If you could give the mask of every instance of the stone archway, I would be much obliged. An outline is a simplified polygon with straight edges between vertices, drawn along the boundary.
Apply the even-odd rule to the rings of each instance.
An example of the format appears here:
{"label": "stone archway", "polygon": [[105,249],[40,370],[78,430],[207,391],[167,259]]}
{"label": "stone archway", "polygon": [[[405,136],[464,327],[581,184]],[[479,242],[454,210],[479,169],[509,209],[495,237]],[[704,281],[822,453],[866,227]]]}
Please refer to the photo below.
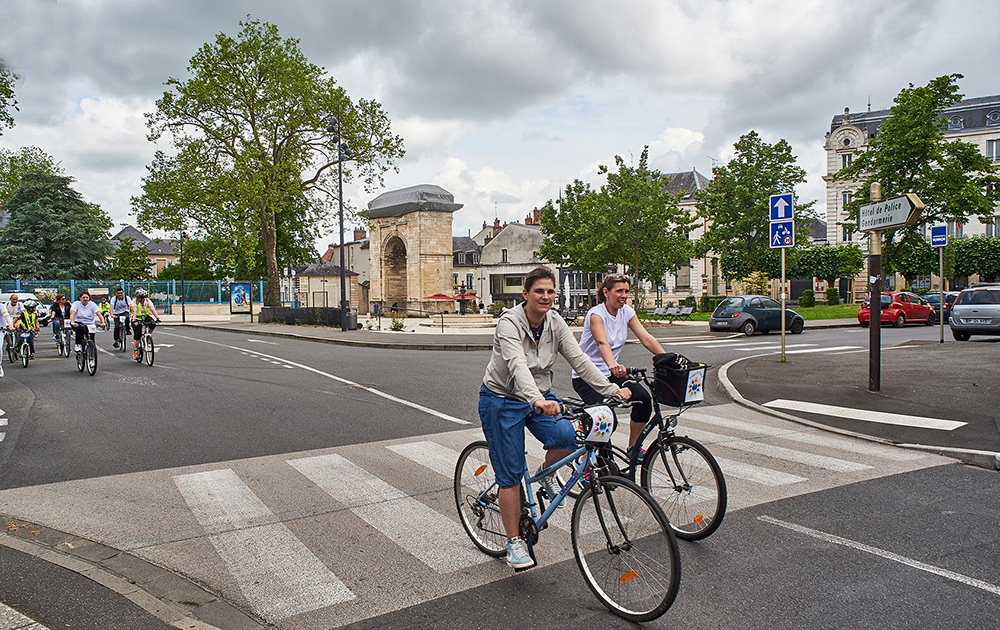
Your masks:
{"label": "stone archway", "polygon": [[395,303],[401,308],[405,308],[408,300],[407,255],[405,243],[398,235],[392,235],[387,239],[383,248],[383,265],[384,293],[385,297],[384,306],[389,307]]}

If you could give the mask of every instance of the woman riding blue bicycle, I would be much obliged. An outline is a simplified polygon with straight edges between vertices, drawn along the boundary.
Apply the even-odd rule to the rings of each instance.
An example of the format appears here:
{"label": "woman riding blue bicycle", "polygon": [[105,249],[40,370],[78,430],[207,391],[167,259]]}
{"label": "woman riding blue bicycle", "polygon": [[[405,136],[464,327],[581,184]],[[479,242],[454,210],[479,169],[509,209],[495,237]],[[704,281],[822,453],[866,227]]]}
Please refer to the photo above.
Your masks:
{"label": "woman riding blue bicycle", "polygon": [[[550,310],[556,295],[554,273],[546,267],[538,267],[525,275],[522,293],[523,303],[504,313],[498,321],[491,355],[480,392],[479,413],[484,433],[489,446],[490,460],[500,488],[498,502],[507,539],[506,562],[515,569],[529,569],[534,563],[523,540],[519,538],[520,502],[520,482],[525,469],[524,428],[530,430],[546,451],[543,469],[571,454],[576,447],[575,428],[569,419],[556,417],[560,410],[560,400],[550,391],[553,383],[552,366],[560,353],[588,384],[602,394],[628,400],[632,393],[627,389],[619,389],[607,379],[580,348],[565,322]],[[550,498],[558,493],[558,481],[551,475],[543,482]]]}

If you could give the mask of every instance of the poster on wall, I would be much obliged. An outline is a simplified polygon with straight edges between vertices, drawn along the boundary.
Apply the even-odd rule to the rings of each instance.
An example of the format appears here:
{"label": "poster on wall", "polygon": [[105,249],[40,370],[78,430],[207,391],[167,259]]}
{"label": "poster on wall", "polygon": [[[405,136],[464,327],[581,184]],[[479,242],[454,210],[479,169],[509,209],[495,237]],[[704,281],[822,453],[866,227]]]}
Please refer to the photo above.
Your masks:
{"label": "poster on wall", "polygon": [[252,299],[251,284],[247,282],[232,282],[230,285],[230,310],[231,314],[250,314],[252,319]]}

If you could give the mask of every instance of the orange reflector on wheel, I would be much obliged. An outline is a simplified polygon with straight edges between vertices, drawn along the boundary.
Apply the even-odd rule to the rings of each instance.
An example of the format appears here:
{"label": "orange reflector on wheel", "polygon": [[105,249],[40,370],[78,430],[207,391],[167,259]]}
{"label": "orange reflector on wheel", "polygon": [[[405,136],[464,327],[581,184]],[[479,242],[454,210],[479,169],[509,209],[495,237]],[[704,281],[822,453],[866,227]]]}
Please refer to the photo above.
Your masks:
{"label": "orange reflector on wheel", "polygon": [[623,574],[619,579],[619,583],[625,583],[630,581],[639,575],[638,571],[633,571]]}
{"label": "orange reflector on wheel", "polygon": [[697,515],[693,520],[694,524],[699,524],[703,522],[704,518],[703,515]]}
{"label": "orange reflector on wheel", "polygon": [[482,474],[486,469],[487,465],[484,464],[477,468],[474,474],[474,476],[478,476]]}

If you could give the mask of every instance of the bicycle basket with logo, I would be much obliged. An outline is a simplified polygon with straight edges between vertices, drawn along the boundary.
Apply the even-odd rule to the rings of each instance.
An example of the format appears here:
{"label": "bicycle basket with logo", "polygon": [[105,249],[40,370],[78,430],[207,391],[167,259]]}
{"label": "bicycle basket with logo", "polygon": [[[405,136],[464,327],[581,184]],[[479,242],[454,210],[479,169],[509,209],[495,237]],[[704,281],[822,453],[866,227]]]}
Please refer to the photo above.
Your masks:
{"label": "bicycle basket with logo", "polygon": [[680,406],[695,404],[704,401],[705,376],[708,366],[704,364],[692,362],[682,355],[675,353],[663,353],[653,356],[654,373],[653,390],[654,397],[658,403],[667,405]]}

